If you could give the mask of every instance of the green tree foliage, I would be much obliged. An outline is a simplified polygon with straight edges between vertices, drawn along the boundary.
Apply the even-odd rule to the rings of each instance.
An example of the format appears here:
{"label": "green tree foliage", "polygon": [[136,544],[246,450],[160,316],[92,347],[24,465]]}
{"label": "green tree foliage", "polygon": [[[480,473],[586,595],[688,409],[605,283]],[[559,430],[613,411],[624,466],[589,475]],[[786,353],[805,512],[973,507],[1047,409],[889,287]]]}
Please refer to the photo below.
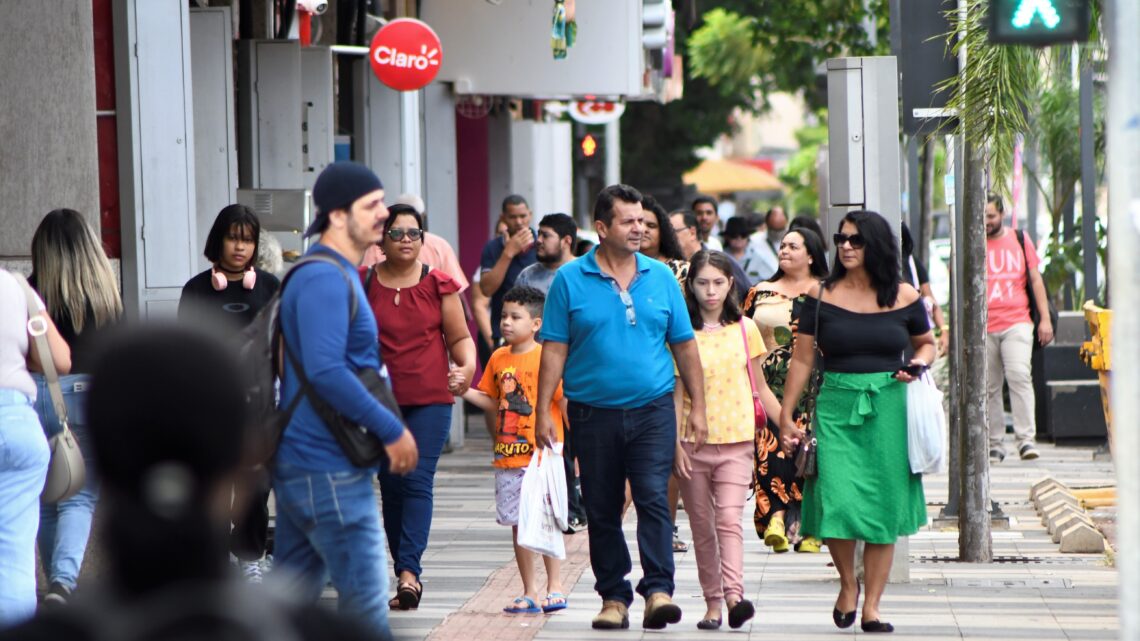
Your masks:
{"label": "green tree foliage", "polygon": [[[1042,69],[1041,50],[1023,46],[989,45],[986,12],[989,0],[967,0],[966,18],[960,19],[957,11],[950,12],[953,30],[947,37],[957,55],[964,47],[968,53],[964,72],[946,81],[939,89],[951,92],[948,107],[958,110],[958,123],[972,143],[984,150],[995,184],[1002,185],[1010,175],[1017,136],[1029,131],[1027,107],[1040,87]],[[965,33],[964,37],[955,39],[956,33]]]}
{"label": "green tree foliage", "polygon": [[817,91],[817,69],[828,58],[844,56],[883,55],[889,53],[889,1],[884,0],[725,0],[720,6],[707,12],[702,26],[693,33],[686,50],[692,61],[694,76],[708,79],[722,94],[746,101],[761,109],[765,106],[765,96],[770,93],[784,91],[795,93],[802,90],[813,110],[825,106],[822,92]]}
{"label": "green tree foliage", "polygon": [[789,160],[779,175],[780,180],[789,188],[785,200],[790,216],[803,215],[817,216],[819,211],[819,191],[817,165],[820,146],[827,143],[828,135],[826,110],[820,110],[817,114],[820,123],[801,128],[794,133],[800,148]]}
{"label": "green tree foliage", "polygon": [[[825,106],[822,94],[817,91],[816,69],[826,58],[842,55],[874,55],[888,53],[888,0],[702,0],[700,7],[706,11],[691,33],[678,15],[677,51],[685,53],[684,98],[669,104],[631,103],[621,121],[623,181],[652,190],[671,189],[680,186],[682,174],[699,164],[694,150],[712,144],[718,136],[732,132],[734,109],[761,110],[765,105],[764,95],[777,91],[803,91],[813,109]],[[864,27],[869,24],[875,33],[874,42]]]}
{"label": "green tree foliage", "polygon": [[[956,53],[966,47],[967,63],[963,73],[945,83],[942,88],[951,92],[948,106],[958,111],[960,130],[984,151],[994,191],[1006,193],[1017,137],[1024,135],[1041,150],[1042,166],[1037,175],[1029,174],[1043,194],[1051,215],[1052,233],[1045,254],[1046,261],[1045,278],[1055,296],[1059,296],[1061,283],[1072,283],[1072,275],[1080,271],[1081,243],[1064,244],[1060,231],[1062,216],[1080,178],[1079,91],[1071,82],[1071,49],[1067,47],[1040,48],[989,44],[986,16],[988,0],[968,0],[964,18],[956,11],[950,12],[952,31],[946,37]],[[1091,64],[1102,55],[1105,45],[1101,38],[1099,2],[1094,2],[1089,44],[1078,49],[1082,62]],[[1103,166],[1104,146],[1103,102],[1098,96],[1094,108],[1094,151],[1098,166]],[[1049,176],[1048,188],[1043,184],[1042,175]]]}
{"label": "green tree foliage", "polygon": [[704,81],[685,76],[684,98],[663,105],[653,102],[635,102],[629,104],[620,122],[622,141],[622,180],[630,184],[655,193],[681,186],[681,175],[700,163],[695,151],[714,142],[717,137],[732,130],[731,116],[734,109],[742,103],[724,97]]}

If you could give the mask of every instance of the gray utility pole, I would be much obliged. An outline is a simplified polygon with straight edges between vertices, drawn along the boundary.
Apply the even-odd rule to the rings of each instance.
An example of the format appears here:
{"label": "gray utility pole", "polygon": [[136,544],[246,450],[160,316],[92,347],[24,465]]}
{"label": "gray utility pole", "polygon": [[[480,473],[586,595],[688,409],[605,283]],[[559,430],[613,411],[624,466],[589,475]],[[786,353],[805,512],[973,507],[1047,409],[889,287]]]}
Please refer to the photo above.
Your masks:
{"label": "gray utility pole", "polygon": [[1112,301],[1120,301],[1119,312],[1113,316],[1111,355],[1111,415],[1115,425],[1113,449],[1118,483],[1118,539],[1124,542],[1116,557],[1120,580],[1119,607],[1121,640],[1140,640],[1140,564],[1140,549],[1135,544],[1140,537],[1140,466],[1133,464],[1140,456],[1140,397],[1135,392],[1140,389],[1140,318],[1127,308],[1140,298],[1140,40],[1136,37],[1140,24],[1140,4],[1134,0],[1109,0],[1103,21],[1110,49],[1107,127],[1107,158],[1109,189],[1109,281]]}
{"label": "gray utility pole", "polygon": [[1096,198],[1096,174],[1094,152],[1095,129],[1094,120],[1094,97],[1095,89],[1091,61],[1086,58],[1081,64],[1079,92],[1080,114],[1080,142],[1082,213],[1081,235],[1082,241],[1084,300],[1099,300],[1099,289],[1097,275]]}
{"label": "gray utility pole", "polygon": [[[959,559],[965,562],[989,563],[993,560],[989,503],[988,427],[986,414],[987,370],[985,359],[987,309],[984,218],[985,192],[984,178],[985,164],[983,150],[969,140],[969,133],[960,126],[963,143],[962,199],[959,205],[961,229],[954,240],[962,242],[956,249],[960,254],[960,279],[957,322],[953,330],[958,333],[959,370],[952,369],[960,386],[957,396],[957,432],[960,439],[959,469],[961,509],[959,513]],[[963,46],[960,53],[959,72],[965,73],[968,53]],[[964,25],[968,6],[966,0],[959,0],[959,14]]]}

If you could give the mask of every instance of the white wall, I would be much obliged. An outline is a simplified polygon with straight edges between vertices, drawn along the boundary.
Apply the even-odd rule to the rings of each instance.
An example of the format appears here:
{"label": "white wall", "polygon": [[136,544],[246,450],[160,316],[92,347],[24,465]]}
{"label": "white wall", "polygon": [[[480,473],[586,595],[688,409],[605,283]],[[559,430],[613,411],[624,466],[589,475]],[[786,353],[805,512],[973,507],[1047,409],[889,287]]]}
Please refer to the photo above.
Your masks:
{"label": "white wall", "polygon": [[420,17],[433,28],[441,40],[443,61],[437,81],[455,81],[455,93],[557,98],[586,95],[609,96],[641,96],[649,93],[642,88],[645,55],[641,44],[640,3],[634,0],[581,1],[577,3],[578,38],[565,59],[554,61],[551,50],[551,23],[553,3],[548,0],[511,0],[497,5],[481,0],[421,0]]}
{"label": "white wall", "polygon": [[558,212],[571,214],[572,210],[572,135],[570,122],[541,123],[530,121],[511,122],[511,190],[528,198],[536,223],[546,214]]}

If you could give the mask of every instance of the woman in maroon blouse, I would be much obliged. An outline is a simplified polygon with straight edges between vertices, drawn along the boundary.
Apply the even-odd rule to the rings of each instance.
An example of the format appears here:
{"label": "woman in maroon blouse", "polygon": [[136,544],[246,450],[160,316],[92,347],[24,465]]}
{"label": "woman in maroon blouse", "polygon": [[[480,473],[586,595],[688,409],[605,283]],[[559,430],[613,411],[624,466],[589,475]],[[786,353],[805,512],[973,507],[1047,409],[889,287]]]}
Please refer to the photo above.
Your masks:
{"label": "woman in maroon blouse", "polygon": [[403,477],[389,473],[385,466],[379,473],[384,524],[398,584],[396,595],[388,604],[394,609],[416,609],[422,593],[420,561],[427,543],[433,508],[433,481],[438,461],[449,432],[454,397],[463,394],[472,382],[477,354],[468,330],[458,293],[459,285],[442,270],[434,269],[418,260],[423,244],[422,217],[410,206],[396,205],[390,209],[381,245],[387,260],[361,272],[368,300],[378,322],[381,357],[390,372],[393,391],[408,427],[414,435],[420,455],[416,470]]}

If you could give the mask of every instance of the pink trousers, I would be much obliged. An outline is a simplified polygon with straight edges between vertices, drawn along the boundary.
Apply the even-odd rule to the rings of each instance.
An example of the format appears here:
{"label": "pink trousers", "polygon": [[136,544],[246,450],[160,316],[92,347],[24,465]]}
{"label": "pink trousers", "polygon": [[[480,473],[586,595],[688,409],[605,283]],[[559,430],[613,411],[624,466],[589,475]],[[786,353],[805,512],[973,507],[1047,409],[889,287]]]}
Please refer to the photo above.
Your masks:
{"label": "pink trousers", "polygon": [[705,445],[697,452],[691,443],[681,443],[692,463],[692,479],[680,479],[679,484],[693,537],[699,578],[707,606],[720,606],[730,597],[735,602],[743,598],[743,537],[742,514],[752,476],[754,443],[750,441],[719,445]]}

